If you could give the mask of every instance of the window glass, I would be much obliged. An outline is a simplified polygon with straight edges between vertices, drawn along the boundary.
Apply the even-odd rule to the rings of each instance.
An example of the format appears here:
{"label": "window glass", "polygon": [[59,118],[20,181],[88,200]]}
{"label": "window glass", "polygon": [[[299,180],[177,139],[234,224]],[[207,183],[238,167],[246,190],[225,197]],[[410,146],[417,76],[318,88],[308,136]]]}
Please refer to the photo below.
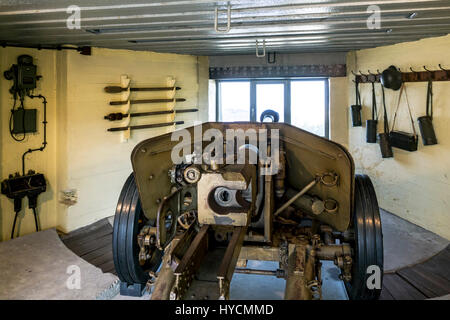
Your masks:
{"label": "window glass", "polygon": [[276,111],[280,116],[279,122],[284,122],[284,83],[272,83],[270,84],[256,84],[256,121],[260,121],[260,117],[263,112],[268,109]]}
{"label": "window glass", "polygon": [[[260,121],[260,117],[263,111],[270,109],[279,113],[281,123],[285,121],[285,110],[290,110],[290,123],[300,128],[321,136],[325,136],[327,132],[328,119],[326,119],[326,112],[327,92],[325,92],[326,84],[325,80],[267,80],[269,81],[255,79],[247,81],[217,81],[218,86],[217,90],[219,106],[219,113],[216,120],[225,122],[246,121],[251,121],[251,96],[255,101],[256,115],[252,115],[256,121]],[[286,101],[285,92],[285,86],[290,83],[290,100]]]}
{"label": "window glass", "polygon": [[321,136],[325,136],[325,81],[291,81],[291,123],[300,128]]}
{"label": "window glass", "polygon": [[220,106],[221,114],[219,119],[224,122],[243,121],[250,121],[250,82],[238,81],[228,82],[220,82]]}

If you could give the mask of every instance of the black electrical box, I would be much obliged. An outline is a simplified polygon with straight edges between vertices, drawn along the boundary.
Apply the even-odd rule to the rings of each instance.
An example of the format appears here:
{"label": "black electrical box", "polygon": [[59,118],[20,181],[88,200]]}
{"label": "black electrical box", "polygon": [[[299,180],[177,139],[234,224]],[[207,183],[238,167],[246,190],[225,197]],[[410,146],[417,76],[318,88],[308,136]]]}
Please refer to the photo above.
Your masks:
{"label": "black electrical box", "polygon": [[22,88],[27,90],[31,90],[36,88],[36,80],[37,74],[36,76],[37,68],[33,63],[33,57],[26,55],[22,55],[18,57],[18,84],[19,88]]}
{"label": "black electrical box", "polygon": [[43,174],[32,172],[34,171],[29,171],[27,175],[21,176],[17,172],[15,176],[11,175],[8,179],[3,180],[1,184],[1,193],[12,199],[19,198],[34,196],[36,197],[41,193],[46,191],[46,182],[45,178]]}
{"label": "black electrical box", "polygon": [[13,80],[14,84],[10,91],[12,93],[26,92],[32,90],[36,88],[36,81],[41,77],[37,75],[37,67],[33,63],[33,58],[28,55],[22,55],[18,57],[18,63],[13,65],[10,69],[4,72],[4,77],[8,80]]}
{"label": "black electrical box", "polygon": [[37,109],[27,109],[21,108],[13,111],[13,127],[12,134],[35,133],[37,130],[37,125],[36,127],[37,117]]}

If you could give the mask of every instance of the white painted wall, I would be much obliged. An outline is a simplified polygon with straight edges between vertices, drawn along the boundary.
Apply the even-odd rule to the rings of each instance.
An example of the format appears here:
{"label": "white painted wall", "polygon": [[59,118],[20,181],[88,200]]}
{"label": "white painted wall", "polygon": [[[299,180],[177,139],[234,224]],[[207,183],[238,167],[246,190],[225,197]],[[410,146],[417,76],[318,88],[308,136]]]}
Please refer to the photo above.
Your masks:
{"label": "white painted wall", "polygon": [[337,142],[348,148],[348,138],[349,140],[348,132],[348,117],[349,109],[347,105],[348,104],[347,85],[347,78],[343,77],[338,77],[336,78],[329,78],[329,90],[330,134],[330,140]]}
{"label": "white painted wall", "polygon": [[[132,131],[130,141],[121,144],[121,133],[105,131],[108,127],[121,125],[103,119],[103,116],[111,112],[118,112],[120,108],[108,104],[113,99],[120,100],[120,95],[115,96],[103,92],[105,85],[118,83],[121,74],[127,74],[132,80],[132,86],[166,86],[166,78],[170,76],[176,79],[175,85],[183,88],[176,93],[176,97],[184,98],[188,101],[177,103],[176,108],[199,108],[200,112],[175,115],[177,120],[184,120],[185,124],[177,128],[191,126],[195,120],[205,121],[207,117],[207,93],[208,69],[207,58],[184,55],[166,54],[120,50],[94,49],[92,56],[83,56],[71,51],[67,55],[67,162],[68,174],[66,182],[61,188],[78,190],[78,203],[58,212],[58,226],[66,232],[88,224],[105,217],[113,215],[119,194],[123,184],[132,170],[130,158],[131,152],[135,145],[142,140],[174,130],[174,126],[161,128]],[[173,115],[162,116],[143,117],[133,119],[133,124],[143,124],[173,121]],[[130,112],[136,112],[169,109],[169,104],[133,104]],[[131,99],[162,98],[166,97],[167,92],[140,92],[132,94]]]}
{"label": "white painted wall", "polygon": [[[119,84],[121,74],[128,74],[134,86],[165,86],[167,76],[176,78],[176,85],[181,87],[176,96],[186,98],[186,102],[178,103],[177,108],[199,108],[200,112],[176,115],[176,120],[185,120],[184,126],[191,126],[195,120],[206,121],[208,117],[208,58],[182,55],[93,48],[92,56],[82,56],[76,52],[7,48],[0,48],[0,70],[4,71],[17,61],[17,55],[30,53],[38,67],[38,74],[43,76],[35,93],[43,93],[48,98],[48,146],[44,152],[36,152],[28,156],[27,167],[46,174],[49,190],[40,197],[38,210],[42,229],[57,227],[61,230],[67,232],[86,225],[113,214],[122,185],[131,171],[130,154],[135,145],[142,140],[171,131],[174,127],[141,130],[132,133],[132,138],[126,143],[121,143],[120,134],[107,132],[107,127],[120,125],[103,119],[106,114],[120,111],[118,107],[109,106],[109,101],[114,98],[102,90],[107,85]],[[8,92],[11,82],[1,79],[0,84],[0,125],[1,135],[0,156],[1,160],[0,179],[7,178],[8,174],[21,170],[20,156],[30,147],[39,147],[42,141],[42,108],[39,101],[26,100],[26,107],[39,109],[39,133],[28,136],[24,142],[14,142],[7,131],[12,98]],[[9,239],[13,218],[13,202],[1,194],[0,199],[0,240]],[[34,232],[34,222],[31,210],[25,209],[18,222],[21,235]],[[60,203],[60,192],[65,189],[76,189],[78,194],[78,202],[71,207]],[[131,112],[158,110],[169,108],[166,104],[143,104],[133,106]],[[133,124],[145,124],[171,121],[171,117],[158,116],[138,119]],[[133,99],[162,98],[161,93],[133,93]]]}
{"label": "white painted wall", "polygon": [[[13,82],[4,79],[3,72],[10,68],[12,64],[17,64],[17,56],[24,54],[31,55],[34,59],[34,63],[38,66],[37,73],[42,76],[37,85],[36,93],[42,93],[48,99],[47,114],[47,137],[48,145],[43,152],[34,152],[26,156],[26,170],[31,169],[44,174],[48,180],[47,192],[41,195],[38,200],[38,214],[41,227],[45,229],[56,225],[56,203],[55,199],[56,193],[56,129],[57,125],[56,86],[58,78],[55,68],[56,51],[10,48],[0,48],[0,129],[1,133],[0,144],[0,180],[7,179],[8,175],[17,172],[22,173],[21,155],[30,148],[38,148],[42,145],[43,137],[43,107],[40,99],[32,99],[26,98],[24,103],[25,107],[30,109],[34,108],[38,110],[37,115],[37,133],[29,134],[23,142],[17,142],[12,139],[9,132],[9,121],[13,100],[9,90]],[[0,241],[9,239],[14,217],[14,209],[13,200],[8,199],[5,195],[0,195]],[[28,209],[28,202],[25,198],[22,203],[22,208],[16,227],[16,234],[23,235],[35,231],[35,225],[32,210]]]}
{"label": "white painted wall", "polygon": [[[361,128],[353,128],[349,117],[349,149],[355,160],[357,172],[366,173],[372,178],[381,207],[403,218],[438,234],[450,240],[450,110],[449,106],[450,96],[450,82],[434,82],[434,125],[439,144],[434,146],[424,146],[419,138],[419,150],[412,153],[394,148],[394,159],[382,159],[378,144],[366,144],[365,139],[365,126]],[[411,67],[415,70],[422,70],[423,66],[436,70],[439,64],[450,68],[450,36],[446,36],[349,53],[347,59],[348,75],[351,70],[383,70],[393,64],[406,72]],[[425,114],[427,82],[421,83],[407,83],[407,90],[417,130],[417,117]],[[371,102],[371,84],[363,84],[361,93],[363,105],[363,121],[369,118]],[[399,91],[386,90],[388,112],[391,122]],[[398,120],[398,130],[411,131],[406,108],[404,104]],[[354,103],[354,86],[351,80],[354,76],[349,76],[348,81],[349,105]],[[377,85],[377,100],[381,103],[381,89]],[[382,130],[382,122],[380,121],[378,131]]]}

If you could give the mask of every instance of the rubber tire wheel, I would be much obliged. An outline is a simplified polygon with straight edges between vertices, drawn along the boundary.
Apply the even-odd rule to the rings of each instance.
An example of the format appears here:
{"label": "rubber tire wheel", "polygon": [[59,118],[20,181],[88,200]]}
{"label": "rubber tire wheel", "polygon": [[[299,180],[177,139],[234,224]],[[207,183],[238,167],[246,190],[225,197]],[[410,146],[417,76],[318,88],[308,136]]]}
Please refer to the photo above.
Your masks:
{"label": "rubber tire wheel", "polygon": [[120,194],[115,214],[113,230],[113,256],[115,269],[120,280],[129,284],[145,284],[149,278],[149,271],[156,271],[161,263],[162,257],[162,253],[156,249],[150,261],[143,266],[140,266],[138,256],[140,249],[137,242],[137,236],[140,229],[147,221],[142,209],[138,191],[133,172],[128,178],[125,183]]}
{"label": "rubber tire wheel", "polygon": [[279,116],[278,112],[275,111],[270,109],[266,109],[268,110],[263,111],[260,117],[260,122],[264,122],[265,117],[266,118],[268,118],[272,119],[272,122],[279,122]]}
{"label": "rubber tire wheel", "polygon": [[352,278],[351,282],[344,282],[350,300],[377,300],[381,294],[381,289],[371,289],[367,288],[366,282],[370,274],[367,274],[367,268],[372,265],[376,265],[380,268],[381,274],[381,288],[382,288],[383,272],[383,238],[379,208],[374,188],[370,178],[366,175],[355,175],[355,207],[352,222],[355,240],[353,244],[354,254],[353,263]]}

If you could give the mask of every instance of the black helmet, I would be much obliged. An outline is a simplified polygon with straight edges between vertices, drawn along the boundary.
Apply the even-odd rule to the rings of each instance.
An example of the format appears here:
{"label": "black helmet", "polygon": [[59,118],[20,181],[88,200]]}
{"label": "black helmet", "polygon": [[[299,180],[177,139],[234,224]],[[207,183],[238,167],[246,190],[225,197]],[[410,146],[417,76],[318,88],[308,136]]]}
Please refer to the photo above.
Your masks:
{"label": "black helmet", "polygon": [[390,66],[390,67],[383,71],[380,80],[382,85],[386,88],[394,90],[399,90],[401,87],[403,82],[402,81],[402,73],[394,66]]}

